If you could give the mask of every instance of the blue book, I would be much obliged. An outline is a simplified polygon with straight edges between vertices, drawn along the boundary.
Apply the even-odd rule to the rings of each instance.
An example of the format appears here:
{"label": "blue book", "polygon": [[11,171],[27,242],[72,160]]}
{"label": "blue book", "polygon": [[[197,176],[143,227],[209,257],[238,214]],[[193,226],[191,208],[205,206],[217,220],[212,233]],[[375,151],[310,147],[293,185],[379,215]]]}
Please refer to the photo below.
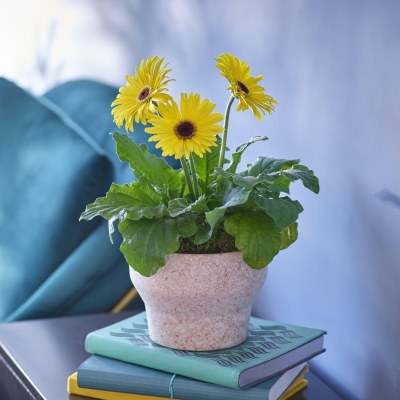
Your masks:
{"label": "blue book", "polygon": [[[77,381],[80,388],[94,389],[103,391],[128,393],[140,395],[155,396],[163,398],[170,398],[169,388],[172,374],[100,356],[93,355],[80,366],[77,373]],[[282,374],[278,375],[251,388],[242,390],[233,389],[180,376],[175,377],[172,384],[174,398],[178,399],[193,400],[205,399],[212,400],[264,400],[275,400],[281,397],[291,384],[300,377],[302,382],[306,368],[306,364],[302,364]]]}
{"label": "blue book", "polygon": [[325,331],[269,321],[251,317],[249,335],[245,342],[237,346],[223,350],[196,352],[179,350],[163,347],[152,341],[149,336],[145,311],[119,322],[91,333],[87,337],[85,343],[86,350],[91,353],[187,377],[236,389],[241,389],[253,386],[261,382],[284,372],[302,363],[324,351],[323,342]]}

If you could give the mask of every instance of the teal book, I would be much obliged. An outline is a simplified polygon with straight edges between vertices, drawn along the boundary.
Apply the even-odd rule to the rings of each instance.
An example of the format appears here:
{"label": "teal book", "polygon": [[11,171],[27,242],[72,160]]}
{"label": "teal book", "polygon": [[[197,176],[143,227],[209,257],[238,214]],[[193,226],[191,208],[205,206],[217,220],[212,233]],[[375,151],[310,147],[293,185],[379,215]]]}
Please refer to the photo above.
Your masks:
{"label": "teal book", "polygon": [[236,389],[241,389],[250,387],[286,371],[323,352],[323,340],[325,331],[275,322],[251,317],[248,337],[245,342],[237,346],[221,350],[199,352],[178,350],[161,346],[151,340],[148,331],[146,313],[143,312],[124,320],[93,332],[88,335],[85,342],[85,347],[87,352],[191,378]]}
{"label": "teal book", "polygon": [[[77,376],[78,387],[83,388],[143,395],[165,398],[170,398],[169,386],[173,375],[165,372],[92,354],[78,369]],[[240,390],[225,387],[180,376],[175,377],[172,384],[174,398],[178,399],[193,400],[203,399],[212,400],[264,400],[277,400],[299,377],[303,380],[307,365],[302,364],[248,389]]]}

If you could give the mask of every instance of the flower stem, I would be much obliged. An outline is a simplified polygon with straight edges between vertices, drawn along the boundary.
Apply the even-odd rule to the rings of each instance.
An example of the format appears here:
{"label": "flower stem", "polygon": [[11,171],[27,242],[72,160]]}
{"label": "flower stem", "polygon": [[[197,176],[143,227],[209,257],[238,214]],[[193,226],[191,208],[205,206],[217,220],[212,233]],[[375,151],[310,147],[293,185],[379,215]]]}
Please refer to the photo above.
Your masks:
{"label": "flower stem", "polygon": [[184,172],[187,185],[188,185],[189,192],[194,196],[194,192],[193,185],[191,180],[189,171],[185,157],[186,156],[182,156],[180,160],[181,162],[182,168]]}
{"label": "flower stem", "polygon": [[193,153],[191,153],[190,158],[190,165],[193,182],[195,198],[196,200],[200,197],[199,188],[196,170],[194,160]]}
{"label": "flower stem", "polygon": [[221,147],[218,166],[220,168],[222,168],[224,163],[227,139],[228,128],[229,120],[230,109],[233,102],[235,98],[232,94],[227,105],[224,120],[224,129],[222,139]]}

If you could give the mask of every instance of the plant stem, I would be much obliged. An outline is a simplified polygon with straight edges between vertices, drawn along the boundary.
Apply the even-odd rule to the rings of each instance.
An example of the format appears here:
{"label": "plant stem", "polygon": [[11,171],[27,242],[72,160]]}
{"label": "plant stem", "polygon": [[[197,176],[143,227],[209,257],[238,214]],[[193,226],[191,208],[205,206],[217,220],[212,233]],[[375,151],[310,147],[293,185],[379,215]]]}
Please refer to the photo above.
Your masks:
{"label": "plant stem", "polygon": [[194,160],[193,153],[191,153],[189,161],[190,161],[191,174],[192,176],[194,189],[195,199],[197,200],[199,197],[200,196],[197,175]]}
{"label": "plant stem", "polygon": [[180,160],[181,162],[182,168],[184,172],[186,181],[190,194],[194,195],[193,185],[191,180],[189,171],[185,157],[186,156],[182,156]]}
{"label": "plant stem", "polygon": [[227,105],[224,120],[224,129],[222,139],[220,154],[218,166],[220,168],[222,168],[224,163],[226,147],[227,140],[227,136],[229,120],[230,109],[233,102],[235,98],[232,94]]}
{"label": "plant stem", "polygon": [[[229,119],[230,112],[231,106],[235,98],[233,95],[231,95],[226,108],[224,119],[224,129],[222,137],[222,141],[221,146],[219,159],[218,166],[219,168],[223,168],[225,157],[227,138]],[[218,181],[216,191],[218,195],[220,191],[220,181]]]}

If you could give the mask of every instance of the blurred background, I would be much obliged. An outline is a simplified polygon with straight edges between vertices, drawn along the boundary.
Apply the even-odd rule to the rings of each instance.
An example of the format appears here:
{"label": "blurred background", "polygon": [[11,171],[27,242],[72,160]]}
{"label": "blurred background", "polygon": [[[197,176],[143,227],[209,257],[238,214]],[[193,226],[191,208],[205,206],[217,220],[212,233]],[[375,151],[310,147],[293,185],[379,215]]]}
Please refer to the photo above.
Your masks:
{"label": "blurred background", "polygon": [[81,78],[97,80],[117,87],[125,84],[125,74],[131,74],[143,58],[155,55],[164,56],[173,70],[170,92],[176,99],[181,92],[197,92],[217,104],[217,110],[223,113],[229,97],[226,81],[215,67],[214,57],[229,51],[252,66],[252,75],[264,75],[262,84],[279,103],[273,116],[266,116],[260,124],[249,112],[231,114],[229,146],[232,150],[255,135],[266,135],[270,139],[248,149],[242,161],[243,165],[252,162],[260,155],[278,158],[298,158],[320,178],[321,192],[316,195],[304,189],[300,183],[293,184],[292,198],[299,200],[305,209],[299,219],[299,238],[293,246],[278,255],[270,265],[267,280],[254,305],[254,316],[327,330],[326,352],[310,362],[313,371],[346,400],[400,399],[400,251],[400,146],[400,2],[364,0],[325,2],[314,0],[295,1],[229,0],[146,0],[79,0],[1,1],[0,26],[0,74],[37,96],[64,82]]}

